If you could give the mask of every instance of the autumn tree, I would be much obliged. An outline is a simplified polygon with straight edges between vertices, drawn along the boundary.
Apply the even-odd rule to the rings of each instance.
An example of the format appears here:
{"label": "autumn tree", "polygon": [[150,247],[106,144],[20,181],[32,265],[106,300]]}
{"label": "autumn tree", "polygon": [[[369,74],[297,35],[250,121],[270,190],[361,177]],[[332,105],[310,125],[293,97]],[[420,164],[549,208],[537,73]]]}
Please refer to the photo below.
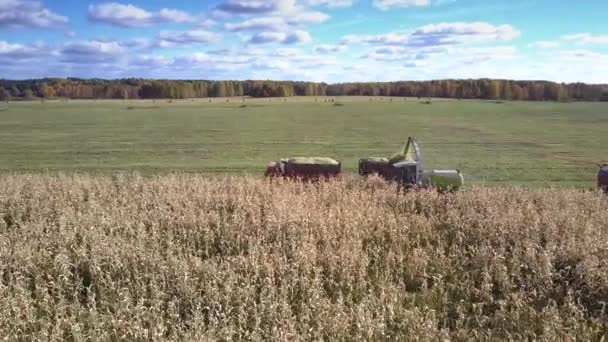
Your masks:
{"label": "autumn tree", "polygon": [[10,99],[10,95],[8,91],[5,88],[1,87],[0,88],[0,101],[7,101]]}
{"label": "autumn tree", "polygon": [[46,83],[41,83],[39,87],[40,96],[44,98],[51,98],[55,96],[55,90]]}
{"label": "autumn tree", "polygon": [[220,81],[214,83],[214,96],[217,97],[226,97],[226,86],[224,82]]}
{"label": "autumn tree", "polygon": [[26,89],[23,91],[23,95],[24,99],[29,100],[33,99],[34,98],[34,94],[32,90],[30,89]]}
{"label": "autumn tree", "polygon": [[511,80],[473,79],[463,80],[453,79],[430,81],[368,82],[328,84],[316,82],[255,80],[239,81],[228,80],[224,81],[194,80],[162,80],[130,79],[108,80],[69,78],[65,79],[49,78],[47,79],[14,81],[0,79],[0,86],[13,98],[32,98],[37,95],[46,98],[54,97],[77,98],[114,98],[118,99],[157,98],[178,98],[242,96],[265,97],[284,96],[355,96],[359,95],[378,96],[392,96],[445,97],[450,98],[508,100],[556,101],[568,99],[582,101],[608,101],[608,85],[576,83],[564,84],[542,81],[515,81]]}

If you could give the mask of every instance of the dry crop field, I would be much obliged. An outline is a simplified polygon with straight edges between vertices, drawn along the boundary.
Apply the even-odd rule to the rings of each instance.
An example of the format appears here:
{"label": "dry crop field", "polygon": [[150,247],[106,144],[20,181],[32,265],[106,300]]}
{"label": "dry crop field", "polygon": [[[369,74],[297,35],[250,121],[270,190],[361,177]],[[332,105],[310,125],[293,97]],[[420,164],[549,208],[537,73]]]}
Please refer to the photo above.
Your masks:
{"label": "dry crop field", "polygon": [[0,183],[0,335],[10,340],[330,340],[460,340],[479,339],[598,340],[608,333],[606,305],[608,298],[608,201],[597,193],[572,190],[471,187],[465,191],[447,195],[425,192],[402,194],[380,181],[366,182],[353,178],[315,185],[264,181],[248,177],[173,174],[142,177],[135,174],[107,176],[20,174],[3,174]]}

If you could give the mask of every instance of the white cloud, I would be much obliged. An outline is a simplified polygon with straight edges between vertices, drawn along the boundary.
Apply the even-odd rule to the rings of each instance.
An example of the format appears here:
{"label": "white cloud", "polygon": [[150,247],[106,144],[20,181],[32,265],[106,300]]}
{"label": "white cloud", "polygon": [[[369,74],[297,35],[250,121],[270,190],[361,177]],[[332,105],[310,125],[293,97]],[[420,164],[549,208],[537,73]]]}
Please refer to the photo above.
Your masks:
{"label": "white cloud", "polygon": [[278,56],[285,57],[292,57],[304,54],[302,50],[297,48],[277,48],[274,54]]}
{"label": "white cloud", "polygon": [[227,23],[224,25],[227,30],[234,31],[285,31],[291,27],[297,27],[301,28],[304,25],[321,23],[326,21],[331,17],[325,13],[317,11],[310,11],[303,5],[309,5],[305,2],[299,4],[294,0],[223,0],[215,8],[214,13],[219,16],[225,18],[229,18],[234,16],[241,17],[251,17],[239,23]]}
{"label": "white cloud", "polygon": [[304,54],[302,55],[295,56],[290,59],[295,63],[301,63],[305,65],[311,65],[319,67],[325,65],[334,65],[338,63],[336,59],[332,57],[327,56],[315,55]]}
{"label": "white cloud", "polygon": [[387,62],[402,61],[414,61],[426,59],[430,54],[430,53],[418,51],[408,48],[393,46],[388,46],[375,49],[372,51],[360,57],[364,59],[369,59],[377,61]]}
{"label": "white cloud", "polygon": [[190,31],[177,32],[173,31],[161,31],[158,38],[157,45],[161,47],[169,47],[179,45],[185,45],[195,43],[207,43],[215,41],[219,38],[215,33],[209,31],[203,30],[192,30]]}
{"label": "white cloud", "polygon": [[267,44],[271,43],[294,44],[301,44],[310,42],[312,38],[308,32],[301,30],[297,30],[290,33],[266,31],[257,33],[245,41],[250,44]]}
{"label": "white cloud", "polygon": [[20,44],[15,44],[0,40],[0,58],[21,59],[26,59],[40,57],[45,56],[52,52],[46,44],[38,43],[40,44],[32,44],[28,45]]}
{"label": "white cloud", "polygon": [[556,48],[560,46],[560,43],[556,41],[538,41],[529,45],[532,47],[534,47],[540,49],[547,49]]}
{"label": "white cloud", "polygon": [[210,55],[206,53],[194,53],[192,54],[179,56],[171,60],[170,64],[175,65],[207,64],[211,63],[220,64],[245,64],[250,62],[251,58],[240,56],[216,56]]}
{"label": "white cloud", "polygon": [[343,44],[366,43],[376,45],[404,45],[408,42],[409,38],[409,34],[397,33],[386,33],[388,34],[372,35],[348,35],[343,37],[342,42]]}
{"label": "white cloud", "polygon": [[245,41],[250,44],[269,44],[273,43],[288,44],[304,44],[309,42],[313,39],[308,32],[301,30],[297,30],[289,33],[267,31],[269,32],[260,32],[255,34]]}
{"label": "white cloud", "polygon": [[280,31],[286,29],[287,24],[283,18],[279,17],[259,17],[257,18],[249,19],[244,21],[240,23],[232,24],[234,23],[226,23],[225,26],[226,29],[232,31],[258,30],[261,31]]}
{"label": "white cloud", "polygon": [[[105,78],[140,77],[164,78],[237,79],[291,79],[332,82],[345,81],[387,81],[405,79],[470,78],[487,77],[597,82],[608,81],[608,54],[582,49],[577,50],[551,51],[535,54],[533,58],[520,55],[514,46],[480,46],[458,45],[421,48],[395,45],[372,46],[364,63],[359,60],[343,60],[331,54],[336,46],[330,46],[320,49],[315,45],[311,54],[304,48],[296,48],[283,45],[251,46],[234,45],[222,50],[168,56],[161,53],[153,53],[146,48],[146,40],[113,41],[109,39],[71,42],[55,46],[40,44],[21,44],[12,42],[0,41],[0,72],[5,78],[50,77],[101,77]],[[279,45],[288,37],[286,33],[278,38]]]}
{"label": "white cloud", "polygon": [[[56,47],[56,61],[66,65],[88,65],[98,63],[108,65],[115,63],[124,62],[131,58],[139,57],[138,53],[149,50],[154,45],[154,41],[146,39],[134,39],[122,41],[107,39],[95,39],[97,40],[76,41],[72,41],[64,43]],[[49,62],[53,62],[52,58]]]}
{"label": "white cloud", "polygon": [[449,44],[458,43],[463,43],[481,41],[506,41],[511,40],[519,36],[520,32],[510,25],[500,25],[496,26],[485,22],[474,22],[470,23],[464,22],[454,22],[452,23],[446,23],[434,24],[423,26],[416,30],[412,35],[414,39],[423,43],[427,42],[433,42]]}
{"label": "white cloud", "polygon": [[253,0],[225,0],[216,6],[216,11],[225,13],[230,14],[243,15],[256,14],[254,15],[262,14],[266,14],[274,12],[278,10],[282,6],[278,6],[281,1],[277,1]]}
{"label": "white cloud", "polygon": [[297,30],[292,33],[288,34],[286,38],[282,41],[285,44],[302,44],[310,42],[312,38],[308,32],[301,30]]}
{"label": "white cloud", "polygon": [[135,27],[146,26],[151,24],[166,23],[196,23],[198,19],[183,11],[172,9],[162,9],[157,12],[150,12],[130,4],[123,4],[112,2],[95,5],[89,5],[88,14],[90,20],[117,26],[126,27]]}
{"label": "white cloud", "polygon": [[284,14],[289,13],[296,13],[302,11],[303,7],[296,2],[296,0],[222,0],[215,8],[214,13],[218,15],[264,15],[282,13]]}
{"label": "white cloud", "polygon": [[148,55],[136,56],[133,61],[135,65],[143,67],[164,67],[169,65],[173,63],[173,59],[168,57],[162,56]]}
{"label": "white cloud", "polygon": [[342,7],[348,7],[352,6],[353,2],[352,0],[308,0],[304,2],[307,3],[305,4],[312,6],[326,6],[331,8]]}
{"label": "white cloud", "polygon": [[382,10],[387,10],[393,8],[404,8],[422,6],[429,6],[432,2],[429,0],[374,0],[373,3],[374,6]]}
{"label": "white cloud", "polygon": [[255,63],[252,65],[252,69],[257,71],[262,70],[266,70],[287,71],[291,69],[292,69],[292,65],[287,61],[283,60],[269,60],[265,61],[259,61]]}
{"label": "white cloud", "polygon": [[329,19],[329,15],[321,12],[302,12],[300,13],[294,13],[286,17],[287,22],[292,25],[307,24],[314,24],[323,22]]}
{"label": "white cloud", "polygon": [[500,47],[487,47],[465,48],[459,48],[451,50],[447,53],[449,57],[453,62],[465,65],[475,65],[475,64],[489,61],[504,60],[508,60],[514,58],[517,52],[517,48],[510,46],[504,46]]}
{"label": "white cloud", "polygon": [[493,57],[497,58],[512,57],[516,54],[517,48],[513,46],[499,46],[495,47],[484,47],[462,48],[458,48],[451,51],[452,53],[456,53],[464,55],[472,55],[486,57]]}
{"label": "white cloud", "polygon": [[60,61],[64,63],[75,64],[86,64],[109,63],[117,63],[129,48],[128,46],[117,41],[108,41],[92,40],[90,41],[83,41],[66,43],[60,50]]}
{"label": "white cloud", "polygon": [[593,51],[587,50],[579,49],[577,50],[563,50],[558,52],[560,56],[569,60],[574,60],[572,59],[580,60],[584,60],[596,62],[603,63],[603,64],[608,63],[608,54],[601,53]]}
{"label": "white cloud", "polygon": [[65,45],[61,52],[66,53],[87,55],[94,54],[119,54],[125,52],[126,48],[118,42],[114,41],[106,41],[92,40],[94,41],[89,41],[69,43]]}
{"label": "white cloud", "polygon": [[386,46],[388,47],[384,47],[376,49],[375,48],[374,54],[383,55],[387,55],[404,54],[411,50],[410,49],[402,47],[392,46]]}
{"label": "white cloud", "polygon": [[487,42],[502,41],[509,41],[519,36],[520,32],[510,25],[502,25],[496,26],[488,23],[478,22],[467,23],[465,22],[455,22],[426,25],[418,28],[410,33],[403,33],[393,32],[377,35],[348,35],[344,37],[342,41],[344,44],[363,43],[374,45],[392,45],[425,48],[423,47],[442,46]]}
{"label": "white cloud", "polygon": [[68,18],[55,13],[45,7],[43,3],[39,1],[21,0],[0,0],[0,27],[30,28],[34,27],[41,28],[47,28],[63,26],[68,22]]}
{"label": "white cloud", "polygon": [[251,44],[259,44],[276,43],[284,41],[287,37],[285,33],[279,32],[262,32],[254,34],[246,41]]}
{"label": "white cloud", "polygon": [[347,46],[345,45],[322,44],[315,47],[314,50],[316,53],[323,54],[338,53],[343,52],[347,50]]}
{"label": "white cloud", "polygon": [[580,44],[589,44],[593,45],[608,44],[608,35],[594,35],[587,33],[582,33],[578,34],[568,35],[562,37],[563,40],[570,41]]}
{"label": "white cloud", "polygon": [[248,19],[239,23],[226,23],[224,26],[227,30],[236,32],[237,31],[285,31],[291,26],[300,26],[306,24],[311,24],[320,23],[327,20],[329,16],[320,12],[303,12],[301,13],[295,13],[289,16],[282,17],[280,16],[273,16],[259,17]]}

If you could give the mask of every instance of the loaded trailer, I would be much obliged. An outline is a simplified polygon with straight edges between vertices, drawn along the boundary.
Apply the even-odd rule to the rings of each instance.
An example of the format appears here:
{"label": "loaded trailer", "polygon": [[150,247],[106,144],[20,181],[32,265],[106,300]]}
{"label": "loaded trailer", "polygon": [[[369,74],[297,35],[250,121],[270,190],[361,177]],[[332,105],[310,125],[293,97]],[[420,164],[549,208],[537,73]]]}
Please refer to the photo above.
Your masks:
{"label": "loaded trailer", "polygon": [[341,173],[341,162],[332,158],[322,157],[296,157],[292,158],[283,158],[278,161],[269,163],[266,169],[265,176],[272,177],[277,177],[296,178],[306,180],[317,180],[322,178],[327,179],[338,177]]}

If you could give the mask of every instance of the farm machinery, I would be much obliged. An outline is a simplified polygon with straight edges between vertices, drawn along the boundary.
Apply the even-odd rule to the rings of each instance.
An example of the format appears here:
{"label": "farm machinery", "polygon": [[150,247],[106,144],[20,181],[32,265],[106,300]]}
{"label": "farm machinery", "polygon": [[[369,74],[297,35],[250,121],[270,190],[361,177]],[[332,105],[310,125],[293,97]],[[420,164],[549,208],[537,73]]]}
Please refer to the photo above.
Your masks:
{"label": "farm machinery", "polygon": [[[370,157],[360,160],[358,171],[361,176],[377,175],[388,181],[397,182],[405,188],[417,188],[436,189],[440,191],[454,191],[460,189],[464,184],[463,176],[459,170],[424,170],[420,148],[415,140],[410,136],[403,150],[389,158]],[[294,158],[283,158],[277,161],[270,162],[266,167],[265,176],[270,178],[279,177],[294,179],[310,180],[329,179],[337,177],[341,174],[341,162],[332,158],[322,157],[298,157]]]}
{"label": "farm machinery", "polygon": [[608,161],[603,161],[598,164],[599,170],[597,176],[597,184],[598,188],[606,194],[608,195]]}
{"label": "farm machinery", "polygon": [[321,157],[297,157],[293,158],[283,158],[278,161],[269,163],[266,168],[265,176],[270,177],[283,177],[292,179],[296,178],[304,180],[311,180],[328,179],[338,177],[341,172],[341,162],[331,158]]}
{"label": "farm machinery", "polygon": [[403,150],[389,158],[368,157],[359,161],[359,174],[362,176],[367,176],[375,174],[389,181],[395,181],[407,188],[434,188],[440,191],[454,191],[460,189],[464,184],[463,176],[459,170],[425,170],[422,161],[422,156],[419,145],[414,138],[409,137],[407,142]]}

